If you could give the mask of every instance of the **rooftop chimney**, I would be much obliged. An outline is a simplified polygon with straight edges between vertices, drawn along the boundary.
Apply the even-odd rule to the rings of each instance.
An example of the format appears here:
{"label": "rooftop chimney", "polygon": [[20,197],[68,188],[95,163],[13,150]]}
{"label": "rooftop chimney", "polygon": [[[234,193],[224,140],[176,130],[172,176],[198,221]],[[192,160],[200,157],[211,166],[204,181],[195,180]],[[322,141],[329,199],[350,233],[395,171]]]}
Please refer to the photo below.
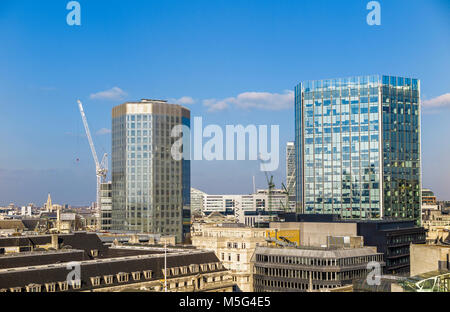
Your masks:
{"label": "rooftop chimney", "polygon": [[56,250],[58,250],[59,249],[58,236],[57,234],[52,234],[51,237],[51,247]]}

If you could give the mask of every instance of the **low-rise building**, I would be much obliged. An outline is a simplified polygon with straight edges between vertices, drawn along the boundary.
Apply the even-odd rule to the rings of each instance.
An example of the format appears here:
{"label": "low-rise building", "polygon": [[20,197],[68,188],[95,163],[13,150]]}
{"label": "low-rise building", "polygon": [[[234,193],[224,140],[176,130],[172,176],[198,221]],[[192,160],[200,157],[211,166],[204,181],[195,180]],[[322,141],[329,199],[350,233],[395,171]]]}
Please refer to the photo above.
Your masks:
{"label": "low-rise building", "polygon": [[219,259],[224,265],[224,267],[230,270],[233,276],[233,280],[237,285],[236,290],[239,291],[249,292],[253,291],[252,269],[251,260],[255,248],[261,245],[266,245],[265,235],[266,229],[255,228],[247,227],[241,224],[204,224],[200,231],[192,232],[192,245],[200,249],[206,249],[213,250]]}
{"label": "low-rise building", "polygon": [[439,243],[440,241],[444,241],[449,237],[450,231],[450,215],[447,211],[439,210],[423,210],[423,219],[422,224],[426,231],[427,237],[427,242],[432,244]]}
{"label": "low-rise building", "polygon": [[[326,233],[334,228],[330,236],[357,236],[362,237],[364,246],[373,246],[377,247],[377,251],[383,253],[386,264],[384,271],[385,274],[397,274],[408,275],[410,268],[410,244],[424,244],[426,240],[425,228],[416,226],[414,221],[410,220],[345,220],[341,219],[336,215],[321,215],[291,214],[284,217],[286,221],[290,221],[295,226],[296,223],[299,228],[301,223],[309,223],[309,231],[304,231],[303,240],[300,245],[311,244],[307,241],[320,240],[325,241],[327,238],[320,233]],[[323,225],[316,225],[321,222]]]}
{"label": "low-rise building", "polygon": [[296,292],[319,291],[326,289],[333,289],[352,284],[354,280],[366,278],[371,269],[368,265],[371,262],[377,262],[380,266],[380,268],[384,266],[383,258],[383,254],[376,251],[376,247],[350,248],[306,247],[289,248],[271,247],[257,247],[254,253],[252,261],[254,264],[254,291],[259,292]]}
{"label": "low-rise building", "polygon": [[7,236],[15,234],[13,233],[18,233],[24,231],[26,228],[22,221],[20,220],[15,220],[12,219],[8,220],[0,220],[0,236]]}
{"label": "low-rise building", "polygon": [[0,255],[0,292],[48,292],[71,291],[127,291],[131,290],[148,291],[163,291],[167,286],[167,291],[212,291],[217,292],[232,291],[234,285],[230,272],[224,268],[214,252],[187,248],[174,247],[166,248],[138,245],[113,246],[109,247],[102,243],[96,234],[76,233],[64,235],[45,235],[32,237],[8,238],[0,238],[0,248],[8,249],[8,254]]}
{"label": "low-rise building", "polygon": [[413,276],[434,271],[441,271],[446,270],[450,271],[450,241],[447,245],[439,245],[417,244],[412,244],[410,248],[411,257],[411,268],[410,275]]}
{"label": "low-rise building", "polygon": [[356,223],[344,223],[322,222],[270,222],[270,229],[285,230],[299,230],[299,246],[313,246],[318,247],[323,246],[327,246],[328,241],[328,237],[340,236],[355,237],[357,236],[357,227]]}

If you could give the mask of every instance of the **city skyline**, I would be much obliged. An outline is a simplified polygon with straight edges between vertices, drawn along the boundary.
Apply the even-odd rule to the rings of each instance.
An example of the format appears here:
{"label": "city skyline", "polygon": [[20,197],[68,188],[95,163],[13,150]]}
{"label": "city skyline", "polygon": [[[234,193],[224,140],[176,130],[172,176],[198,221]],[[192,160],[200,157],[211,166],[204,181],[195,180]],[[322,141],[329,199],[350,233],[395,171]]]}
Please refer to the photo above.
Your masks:
{"label": "city skyline", "polygon": [[[82,1],[82,24],[77,29],[65,24],[67,0],[44,3],[4,1],[0,4],[0,37],[5,44],[0,47],[0,64],[3,69],[0,82],[0,143],[3,148],[0,157],[0,205],[36,203],[44,203],[48,193],[60,204],[85,205],[95,201],[95,184],[94,165],[76,103],[78,97],[83,101],[98,153],[111,153],[111,110],[113,106],[143,98],[162,98],[190,108],[192,117],[203,117],[205,124],[227,125],[280,124],[280,166],[273,174],[278,188],[285,179],[285,143],[294,140],[294,86],[301,81],[378,73],[415,77],[421,80],[422,110],[422,186],[433,190],[440,200],[450,200],[450,165],[448,160],[450,145],[441,140],[450,134],[450,126],[446,121],[450,116],[450,78],[447,72],[450,67],[448,56],[450,50],[449,3],[444,1],[430,1],[425,4],[412,1],[382,2],[382,22],[380,26],[367,26],[365,0],[345,5],[323,1],[292,3],[276,3],[272,1],[237,3],[232,7],[222,1],[185,3],[181,1],[169,4],[138,1],[134,5],[113,1],[107,6],[105,1],[92,2]],[[256,176],[256,188],[266,188],[266,181],[257,161],[194,161],[191,165],[191,186],[211,194],[243,194],[252,192],[252,177]],[[331,46],[333,53],[326,52]]]}

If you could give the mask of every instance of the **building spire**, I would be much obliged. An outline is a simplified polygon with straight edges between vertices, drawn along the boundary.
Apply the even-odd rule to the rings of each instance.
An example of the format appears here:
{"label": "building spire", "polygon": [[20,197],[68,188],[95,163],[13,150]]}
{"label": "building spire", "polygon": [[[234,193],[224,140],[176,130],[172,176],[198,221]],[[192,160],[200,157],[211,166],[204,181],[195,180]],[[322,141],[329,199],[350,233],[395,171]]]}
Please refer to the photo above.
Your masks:
{"label": "building spire", "polygon": [[50,193],[49,192],[47,201],[46,206],[46,208],[48,212],[49,212],[53,211],[53,207]]}

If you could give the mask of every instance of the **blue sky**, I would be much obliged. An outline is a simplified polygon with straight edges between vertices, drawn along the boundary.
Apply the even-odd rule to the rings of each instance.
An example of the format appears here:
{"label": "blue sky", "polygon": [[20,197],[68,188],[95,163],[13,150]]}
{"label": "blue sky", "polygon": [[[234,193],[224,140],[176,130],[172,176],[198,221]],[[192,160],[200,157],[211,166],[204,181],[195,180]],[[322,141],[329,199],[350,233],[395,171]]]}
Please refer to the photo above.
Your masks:
{"label": "blue sky", "polygon": [[[294,139],[294,119],[293,104],[286,103],[284,95],[300,81],[377,73],[416,77],[421,80],[424,105],[422,120],[423,186],[432,188],[440,198],[450,200],[450,100],[450,1],[410,0],[381,1],[381,26],[367,26],[367,0],[335,1],[330,0],[278,1],[273,0],[237,1],[196,0],[188,1],[163,0],[155,1],[81,0],[81,26],[68,26],[66,22],[66,1],[1,0],[0,9],[0,204],[34,202],[42,205],[50,191],[55,202],[77,205],[87,204],[95,199],[94,165],[76,103],[78,97],[83,101],[98,153],[110,152],[111,107],[126,101],[146,98],[179,99],[188,96],[192,116],[203,116],[203,124],[280,124],[281,160],[284,159],[284,143]],[[252,176],[256,175],[257,187],[266,187],[264,175],[258,171],[258,162],[192,161],[192,186],[210,193],[247,193],[252,191]],[[246,106],[237,96],[247,92],[262,92],[274,101],[273,107],[264,102],[256,107]],[[282,160],[279,169],[273,173],[278,187],[285,177],[285,166]],[[220,104],[213,110],[204,103]]]}

